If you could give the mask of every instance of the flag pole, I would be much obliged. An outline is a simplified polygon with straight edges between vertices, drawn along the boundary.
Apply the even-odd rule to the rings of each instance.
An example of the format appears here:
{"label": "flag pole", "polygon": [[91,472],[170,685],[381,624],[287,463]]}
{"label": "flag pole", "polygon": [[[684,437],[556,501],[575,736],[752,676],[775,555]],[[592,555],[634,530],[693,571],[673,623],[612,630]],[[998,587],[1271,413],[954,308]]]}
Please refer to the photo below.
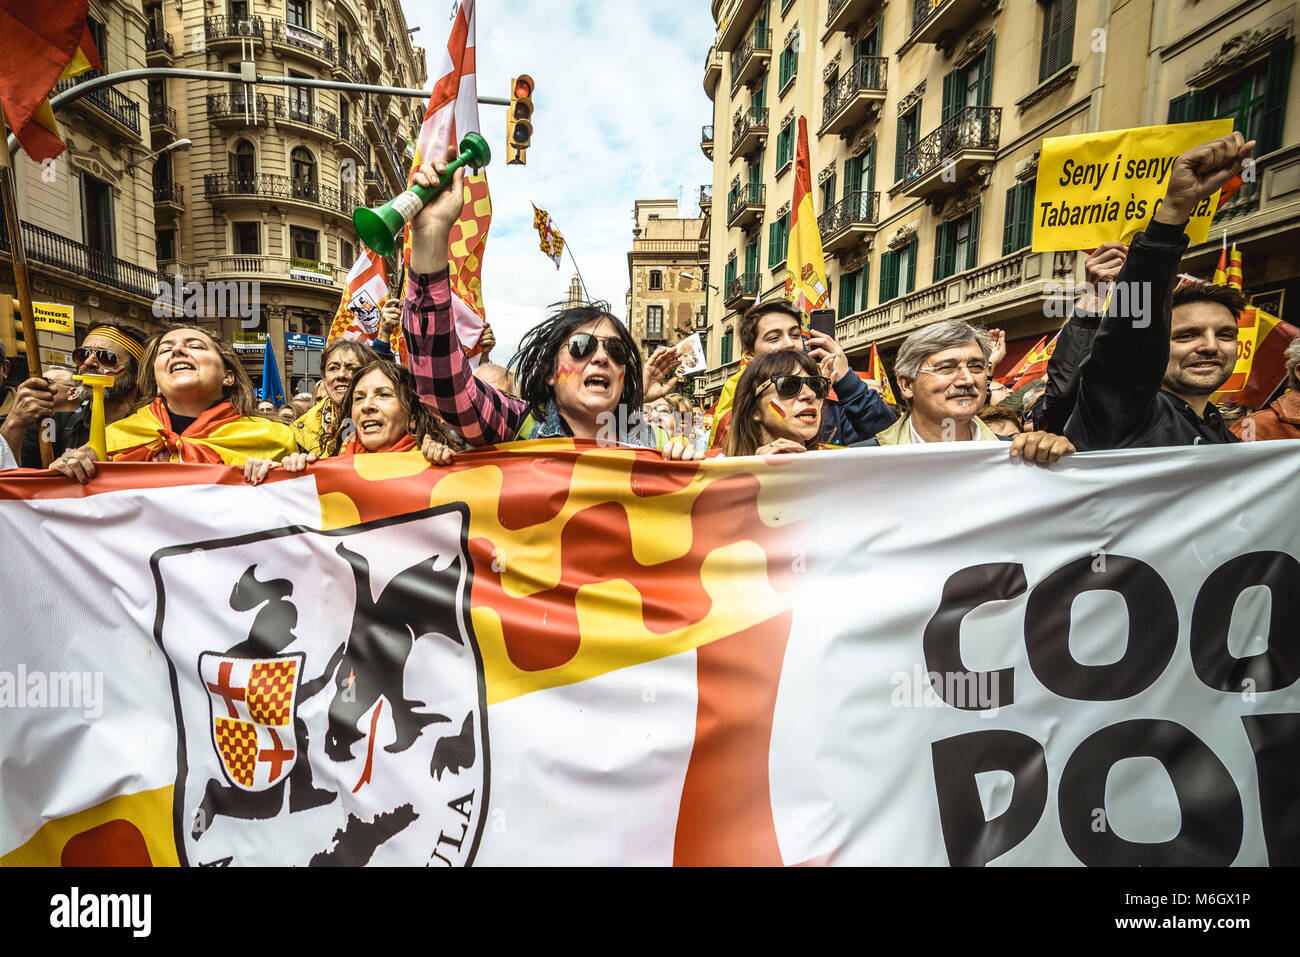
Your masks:
{"label": "flag pole", "polygon": [[[4,150],[0,156],[0,200],[3,204],[5,222],[9,236],[12,265],[20,307],[24,342],[29,378],[42,375],[42,370],[33,313],[26,258],[16,200],[16,183],[8,150]],[[53,451],[46,430],[38,428],[42,466],[48,468],[53,458]],[[0,104],[0,131],[5,128],[3,108]]]}
{"label": "flag pole", "polygon": [[572,252],[571,245],[567,239],[565,241],[565,247],[573,264],[578,276],[588,303],[592,301],[579,267]]}

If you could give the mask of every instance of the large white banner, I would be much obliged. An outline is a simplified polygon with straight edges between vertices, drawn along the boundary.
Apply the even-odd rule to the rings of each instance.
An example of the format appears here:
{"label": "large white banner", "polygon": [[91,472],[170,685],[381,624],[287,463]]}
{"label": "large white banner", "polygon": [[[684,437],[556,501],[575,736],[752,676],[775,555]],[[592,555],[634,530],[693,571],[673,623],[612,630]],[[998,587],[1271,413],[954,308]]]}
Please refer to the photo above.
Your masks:
{"label": "large white banner", "polygon": [[1008,459],[1006,445],[944,445],[665,465],[646,453],[560,443],[462,455],[450,469],[430,469],[412,454],[333,461],[255,489],[220,467],[108,466],[88,490],[23,472],[0,473],[0,521],[13,559],[0,587],[6,617],[0,633],[0,862],[203,864],[799,864],[1052,865],[1271,864],[1300,862],[1300,518],[1292,489],[1300,448],[1286,442],[1078,455],[1048,469]]}

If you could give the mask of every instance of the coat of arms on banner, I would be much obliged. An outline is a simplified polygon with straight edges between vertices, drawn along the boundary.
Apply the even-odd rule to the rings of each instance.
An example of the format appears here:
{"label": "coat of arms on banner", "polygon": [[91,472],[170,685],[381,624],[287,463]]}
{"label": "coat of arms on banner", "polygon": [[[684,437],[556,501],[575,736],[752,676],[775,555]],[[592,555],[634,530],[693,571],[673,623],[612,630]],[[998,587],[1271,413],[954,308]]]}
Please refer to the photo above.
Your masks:
{"label": "coat of arms on banner", "polygon": [[348,303],[348,309],[354,314],[356,324],[368,335],[374,335],[377,330],[380,317],[379,306],[368,288],[362,287]]}
{"label": "coat of arms on banner", "polygon": [[161,550],[151,560],[159,593],[155,633],[171,667],[179,744],[173,812],[181,863],[233,865],[456,865],[473,863],[487,800],[489,757],[482,661],[468,616],[470,577],[463,510],[454,506],[329,532],[291,528]]}

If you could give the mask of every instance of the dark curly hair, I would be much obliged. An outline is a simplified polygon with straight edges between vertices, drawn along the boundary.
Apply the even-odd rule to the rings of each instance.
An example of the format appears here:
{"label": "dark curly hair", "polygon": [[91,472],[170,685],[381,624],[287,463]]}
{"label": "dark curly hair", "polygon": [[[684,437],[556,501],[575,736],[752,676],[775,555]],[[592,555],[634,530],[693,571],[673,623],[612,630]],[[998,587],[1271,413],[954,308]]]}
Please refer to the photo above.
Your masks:
{"label": "dark curly hair", "polygon": [[526,334],[509,365],[516,370],[516,394],[529,403],[530,409],[535,416],[540,416],[548,403],[554,399],[554,389],[546,381],[554,372],[556,359],[572,334],[581,327],[603,319],[608,320],[627,349],[628,355],[621,401],[629,411],[640,409],[643,403],[643,368],[638,345],[624,324],[609,312],[609,303],[593,302],[573,307],[557,304],[550,307],[550,315]]}
{"label": "dark curly hair", "polygon": [[[426,434],[442,444],[455,446],[456,441],[448,432],[443,424],[424,403],[419,400],[414,375],[409,369],[390,360],[376,359],[359,368],[351,380],[345,397],[339,423],[350,419],[357,383],[365,376],[374,371],[380,371],[395,387],[399,402],[410,418],[408,433],[414,435],[418,445]],[[329,439],[329,456],[337,455],[342,447],[344,429],[340,426]]]}

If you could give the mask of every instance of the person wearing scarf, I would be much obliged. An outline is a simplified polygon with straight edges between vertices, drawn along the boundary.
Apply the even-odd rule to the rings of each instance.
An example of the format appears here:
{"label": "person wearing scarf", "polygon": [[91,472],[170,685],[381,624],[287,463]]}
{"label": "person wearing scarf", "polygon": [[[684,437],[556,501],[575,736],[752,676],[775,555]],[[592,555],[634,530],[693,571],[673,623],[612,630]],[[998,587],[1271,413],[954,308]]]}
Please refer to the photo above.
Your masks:
{"label": "person wearing scarf", "polygon": [[342,411],[349,386],[357,370],[381,358],[372,347],[363,342],[339,338],[329,343],[321,355],[322,382],[324,389],[324,396],[292,424],[298,445],[305,452],[314,454],[319,458],[326,457],[338,448],[338,435],[347,414]]}
{"label": "person wearing scarf", "polygon": [[[327,456],[348,457],[367,454],[407,452],[418,449],[431,464],[445,465],[453,461],[452,438],[415,392],[415,380],[410,370],[389,360],[379,359],[361,368],[351,380],[343,405],[349,416],[346,426],[338,431],[334,446],[325,448]],[[301,472],[321,457],[312,452],[302,452],[289,456],[279,463],[268,460],[251,460],[246,469],[246,477],[253,484],[259,484],[273,468],[280,467],[292,474]]]}
{"label": "person wearing scarf", "polygon": [[[280,422],[253,414],[256,404],[253,385],[233,349],[219,337],[198,328],[180,326],[168,329],[150,341],[141,364],[140,393],[147,398],[133,413],[107,427],[106,433],[109,460],[133,462],[166,462],[242,466],[250,459],[278,460],[298,450],[291,427]],[[61,456],[51,467],[83,484],[95,474],[93,450],[87,446]]]}

